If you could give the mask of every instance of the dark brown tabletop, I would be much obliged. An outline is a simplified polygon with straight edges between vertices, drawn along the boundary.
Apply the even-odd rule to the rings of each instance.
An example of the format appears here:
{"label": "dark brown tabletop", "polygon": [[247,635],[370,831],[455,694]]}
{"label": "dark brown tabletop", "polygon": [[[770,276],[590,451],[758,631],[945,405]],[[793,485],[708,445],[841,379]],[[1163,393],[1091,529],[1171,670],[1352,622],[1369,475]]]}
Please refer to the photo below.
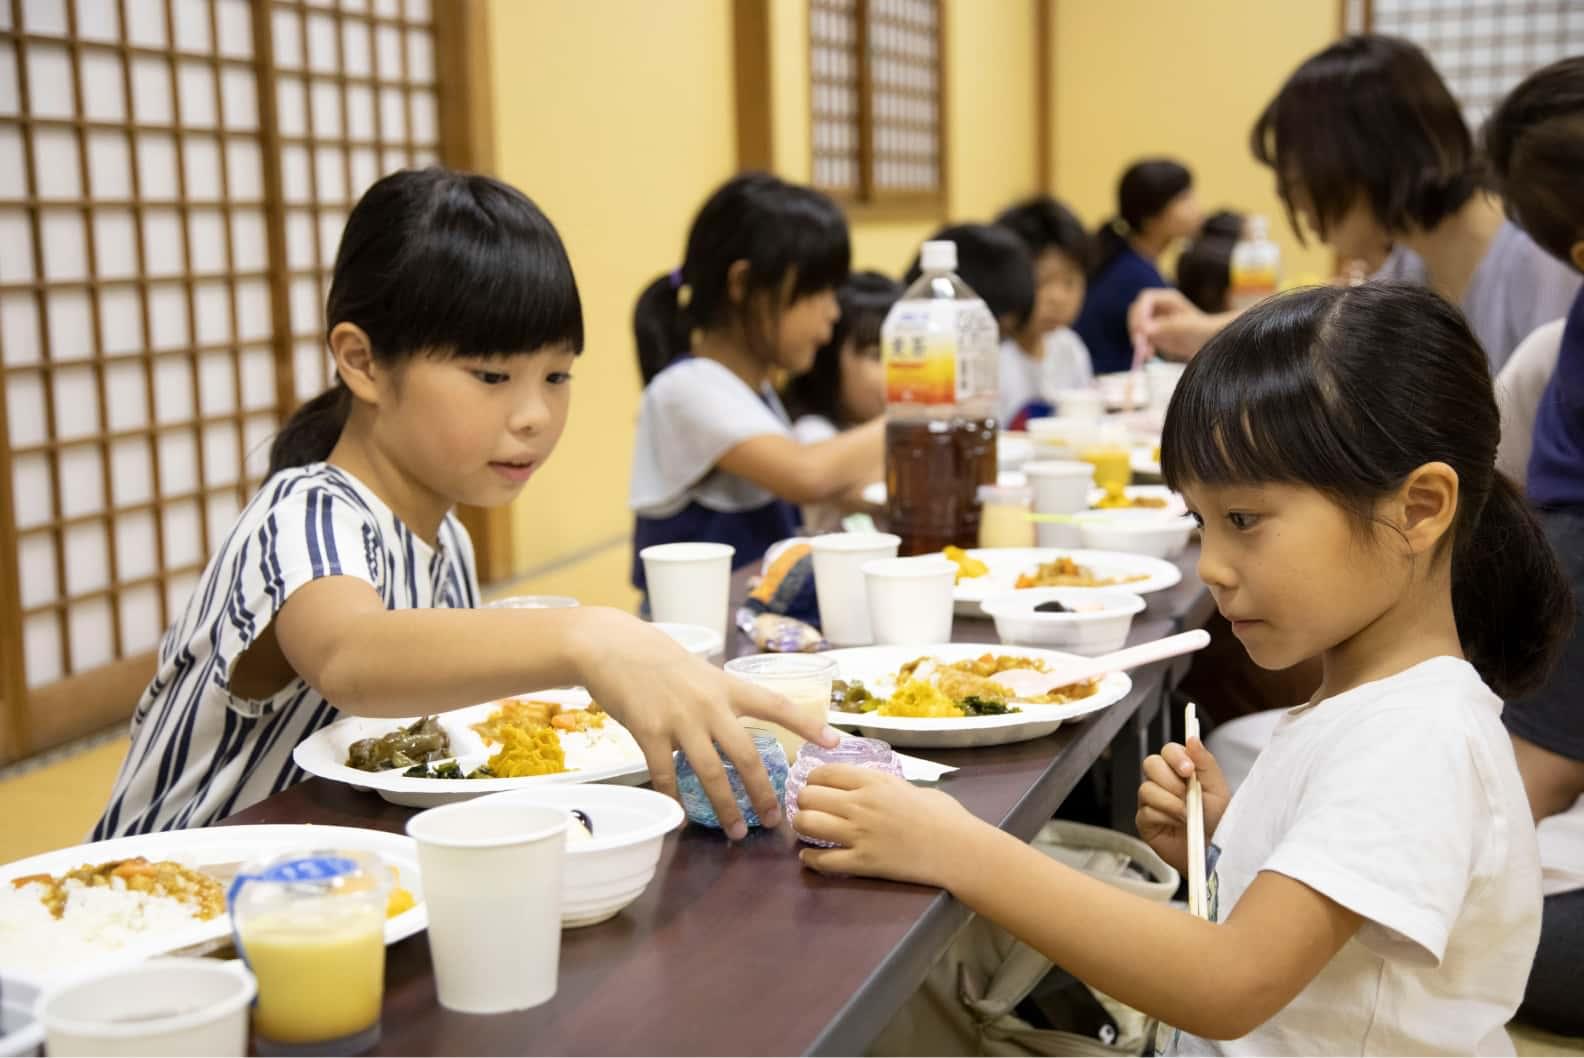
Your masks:
{"label": "dark brown tabletop", "polygon": [[[800,868],[790,829],[756,833],[734,846],[717,832],[689,826],[667,837],[655,880],[635,904],[609,922],[563,933],[558,994],[534,1011],[485,1017],[456,1014],[437,1005],[426,937],[420,933],[389,950],[381,1053],[770,1054],[861,1052],[914,990],[968,916],[966,908],[939,890],[863,879],[827,879]],[[1134,688],[1122,702],[1036,741],[963,751],[913,752],[960,767],[940,784],[979,817],[1027,840],[1035,834],[1110,744],[1130,745],[1127,734],[1143,711],[1158,712],[1176,669],[1158,665],[1133,673]],[[368,827],[399,832],[413,812],[341,785],[313,778],[234,816],[227,823],[311,823]],[[1158,638],[1187,626],[1201,607],[1189,557],[1185,589],[1158,593],[1133,627],[1132,642]],[[991,622],[957,619],[956,640],[994,643]]]}

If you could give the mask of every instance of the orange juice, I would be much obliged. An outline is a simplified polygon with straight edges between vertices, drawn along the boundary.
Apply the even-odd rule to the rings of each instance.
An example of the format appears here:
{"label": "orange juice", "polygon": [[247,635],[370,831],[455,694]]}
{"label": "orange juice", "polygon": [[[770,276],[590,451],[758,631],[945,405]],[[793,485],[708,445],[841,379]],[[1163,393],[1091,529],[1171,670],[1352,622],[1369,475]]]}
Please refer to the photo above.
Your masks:
{"label": "orange juice", "polygon": [[1131,454],[1127,448],[1119,445],[1095,445],[1080,450],[1079,459],[1093,466],[1095,484],[1108,491],[1125,489],[1132,477]]}
{"label": "orange juice", "polygon": [[251,969],[259,984],[254,1026],[259,1035],[277,1043],[305,1044],[334,1040],[361,1032],[378,1023],[381,1009],[385,955],[384,917],[377,908],[361,908],[333,919],[319,920],[289,912],[259,916],[246,922],[241,939]]}

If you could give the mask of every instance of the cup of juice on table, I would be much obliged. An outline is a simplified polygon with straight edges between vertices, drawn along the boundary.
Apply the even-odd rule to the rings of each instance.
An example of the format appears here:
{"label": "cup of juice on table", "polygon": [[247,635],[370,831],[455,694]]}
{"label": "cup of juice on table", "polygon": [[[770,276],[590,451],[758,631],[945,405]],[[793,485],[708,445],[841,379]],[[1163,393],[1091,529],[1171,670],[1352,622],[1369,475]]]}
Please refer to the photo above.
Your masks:
{"label": "cup of juice on table", "polygon": [[[737,658],[727,663],[725,669],[730,674],[763,687],[787,698],[799,713],[817,728],[827,722],[831,701],[832,685],[837,673],[837,664],[830,659],[812,654],[761,654]],[[782,747],[789,761],[795,759],[805,739],[776,724],[746,716],[742,722],[749,728],[771,732]]]}
{"label": "cup of juice on table", "polygon": [[379,1041],[385,958],[384,929],[392,874],[377,855],[365,851],[327,850],[283,854],[244,869],[232,884],[228,900],[238,947],[259,985],[253,1024],[259,1051],[262,1055],[349,1055],[365,1053]]}
{"label": "cup of juice on table", "polygon": [[1107,491],[1125,489],[1132,479],[1131,452],[1126,431],[1107,424],[1095,441],[1079,450],[1079,459],[1094,467],[1094,483]]}

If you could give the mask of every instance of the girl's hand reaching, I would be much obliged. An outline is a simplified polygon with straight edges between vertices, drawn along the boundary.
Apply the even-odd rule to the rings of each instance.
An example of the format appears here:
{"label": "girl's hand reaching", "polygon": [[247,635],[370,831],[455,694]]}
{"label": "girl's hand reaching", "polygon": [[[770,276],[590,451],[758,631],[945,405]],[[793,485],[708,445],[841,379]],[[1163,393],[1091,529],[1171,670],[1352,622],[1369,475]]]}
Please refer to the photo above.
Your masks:
{"label": "girl's hand reaching", "polygon": [[1165,860],[1180,872],[1187,871],[1187,841],[1186,832],[1188,779],[1197,773],[1202,787],[1206,845],[1212,838],[1230,800],[1231,792],[1217,762],[1198,738],[1190,738],[1186,747],[1176,743],[1168,743],[1159,754],[1148,757],[1143,764],[1145,779],[1139,790],[1136,827],[1141,838]]}
{"label": "girl's hand reaching", "polygon": [[582,682],[593,698],[630,730],[645,756],[654,788],[675,798],[677,791],[672,749],[681,748],[696,772],[728,837],[738,841],[747,835],[747,828],[730,787],[715,744],[736,767],[757,814],[767,827],[779,825],[780,815],[776,795],[747,730],[739,723],[739,717],[751,716],[776,723],[808,740],[830,747],[840,738],[833,729],[798,712],[785,698],[734,677],[687,653],[668,635],[620,611],[585,610],[581,617],[595,621],[584,638]]}
{"label": "girl's hand reaching", "polygon": [[800,834],[841,845],[837,848],[805,849],[799,854],[803,864],[822,873],[876,877],[947,888],[951,861],[964,859],[967,846],[961,835],[985,826],[952,797],[941,791],[916,787],[899,777],[848,765],[828,765],[814,770],[799,797],[795,828]]}

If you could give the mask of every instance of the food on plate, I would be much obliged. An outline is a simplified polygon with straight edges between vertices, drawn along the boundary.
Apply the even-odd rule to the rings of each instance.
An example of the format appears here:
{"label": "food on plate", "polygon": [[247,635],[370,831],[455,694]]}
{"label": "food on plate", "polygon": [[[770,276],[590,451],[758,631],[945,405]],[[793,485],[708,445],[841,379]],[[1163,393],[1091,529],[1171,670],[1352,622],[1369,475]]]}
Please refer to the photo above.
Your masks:
{"label": "food on plate", "polygon": [[417,765],[403,772],[403,777],[421,779],[439,779],[443,780],[497,778],[488,765],[481,765],[465,773],[456,760],[449,760],[436,764],[423,764]]}
{"label": "food on plate", "polygon": [[151,862],[141,856],[94,865],[84,865],[58,876],[39,874],[12,879],[13,889],[34,892],[53,918],[59,920],[64,916],[74,893],[83,889],[101,889],[144,894],[173,901],[186,907],[194,917],[206,921],[224,912],[226,907],[224,887],[215,878],[173,861]]}
{"label": "food on plate", "polygon": [[349,747],[347,765],[358,770],[373,772],[396,768],[407,768],[452,756],[449,739],[434,716],[425,716],[412,724],[384,735],[355,742]]}
{"label": "food on plate", "polygon": [[1099,577],[1089,567],[1081,566],[1069,556],[1060,556],[1054,562],[1040,564],[1032,573],[1021,574],[1016,581],[1016,589],[1051,587],[1070,587],[1089,588],[1110,586],[1140,581],[1149,579],[1147,573],[1116,577]]}
{"label": "food on plate", "polygon": [[947,546],[943,551],[943,555],[958,567],[956,578],[957,584],[966,579],[973,579],[987,575],[990,568],[982,561],[968,554],[964,549],[953,546]]}
{"label": "food on plate", "polygon": [[517,778],[566,772],[565,754],[556,730],[549,726],[523,726],[513,725],[496,727],[495,735],[502,748],[488,759],[487,767],[492,775],[501,778]]}
{"label": "food on plate", "polygon": [[1099,683],[1093,681],[1059,688],[1039,697],[1019,699],[1008,688],[994,680],[995,676],[1018,668],[1046,672],[1044,663],[1037,659],[986,653],[979,657],[950,662],[928,657],[917,658],[900,667],[895,678],[895,688],[888,697],[877,697],[859,681],[834,681],[831,706],[839,712],[876,714],[884,716],[922,718],[954,718],[999,715],[1021,712],[1017,704],[1062,704],[1093,695]]}
{"label": "food on plate", "polygon": [[516,698],[504,700],[498,709],[483,722],[473,725],[473,730],[486,740],[498,743],[505,742],[500,733],[513,728],[523,729],[545,725],[563,731],[582,731],[604,727],[606,715],[596,703],[591,702],[587,709],[571,709],[554,702]]}
{"label": "food on plate", "polygon": [[1168,503],[1166,497],[1143,495],[1130,496],[1127,492],[1126,487],[1109,482],[1104,491],[1104,495],[1092,505],[1094,509],[1164,509]]}

